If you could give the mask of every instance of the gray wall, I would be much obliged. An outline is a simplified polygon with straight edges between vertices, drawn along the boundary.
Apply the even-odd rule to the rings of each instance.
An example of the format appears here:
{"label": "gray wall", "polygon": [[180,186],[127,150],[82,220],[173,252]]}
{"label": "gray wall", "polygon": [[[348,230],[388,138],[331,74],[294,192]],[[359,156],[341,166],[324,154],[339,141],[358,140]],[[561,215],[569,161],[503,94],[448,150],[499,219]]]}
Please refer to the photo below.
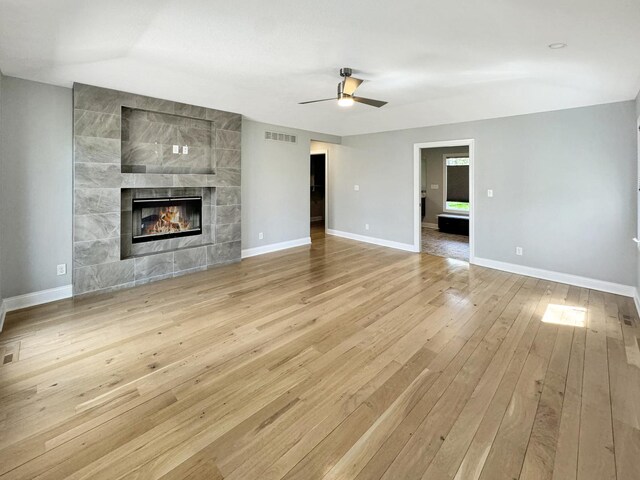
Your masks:
{"label": "gray wall", "polygon": [[[330,202],[335,213],[330,218],[330,228],[409,244],[413,244],[413,143],[472,138],[476,140],[475,187],[476,256],[490,259],[630,285],[636,282],[634,246],[630,240],[635,234],[636,197],[633,182],[636,172],[635,103],[629,101],[618,103],[546,113],[365,135],[343,137],[339,155],[332,164]],[[524,247],[524,257],[515,256],[515,246]],[[494,198],[487,198],[486,189],[494,189]],[[370,223],[370,231],[365,231],[364,223]],[[357,193],[353,188],[354,184],[361,185]]]}
{"label": "gray wall", "polygon": [[[640,163],[640,133],[637,128],[640,117],[640,91],[637,96],[635,101],[636,109],[636,123],[634,123],[634,128],[638,136],[637,151],[636,174],[634,178],[634,182],[637,182],[636,189],[640,184],[640,171],[638,171],[638,163]],[[636,273],[636,288],[640,290],[640,244],[638,244],[636,252],[637,257],[636,266],[637,266]],[[640,231],[640,226],[638,226],[638,221],[637,219],[635,224],[637,231]],[[637,201],[637,205],[640,210],[640,195]]]}
{"label": "gray wall", "polygon": [[[329,142],[340,142],[338,137],[271,125],[244,119],[242,129],[242,248],[246,249],[310,237],[310,203],[309,176],[311,139]],[[265,130],[297,135],[297,144],[264,140]],[[259,239],[259,232],[264,233],[264,239]]]}
{"label": "gray wall", "polygon": [[[2,273],[3,269],[2,262],[2,242],[3,222],[0,221],[0,312],[2,306],[4,295],[3,296],[2,279]],[[0,70],[0,143],[2,139],[3,124],[2,126],[2,85],[4,76]],[[2,201],[3,203],[2,187],[3,169],[2,150],[0,147],[0,214],[2,211]],[[0,323],[2,320],[0,317]]]}
{"label": "gray wall", "polygon": [[[444,166],[443,157],[446,154],[454,154],[461,153],[468,154],[468,146],[461,147],[433,148],[421,150],[421,182],[422,188],[426,193],[426,214],[423,221],[427,223],[437,224],[437,215],[443,213],[443,201],[444,195],[443,170]],[[438,185],[439,189],[431,189],[431,185]]]}
{"label": "gray wall", "polygon": [[2,272],[2,293],[5,298],[70,284],[72,275],[56,276],[56,264],[67,263],[67,272],[71,271],[72,200],[72,90],[9,77],[2,79],[0,157],[2,162],[0,216],[4,224],[0,237],[2,248],[0,263]]}

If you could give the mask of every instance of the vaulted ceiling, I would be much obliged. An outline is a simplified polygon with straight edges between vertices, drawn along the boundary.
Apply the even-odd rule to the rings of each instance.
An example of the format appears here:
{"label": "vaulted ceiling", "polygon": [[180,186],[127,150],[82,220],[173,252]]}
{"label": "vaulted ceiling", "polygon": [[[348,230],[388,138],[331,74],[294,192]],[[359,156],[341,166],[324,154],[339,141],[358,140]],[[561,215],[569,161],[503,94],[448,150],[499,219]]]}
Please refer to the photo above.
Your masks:
{"label": "vaulted ceiling", "polygon": [[[342,135],[389,130],[537,112],[633,99],[640,88],[640,0],[400,0],[388,1],[356,0],[225,0],[101,0],[0,0],[0,70],[8,75],[64,86],[80,82],[238,112],[260,121]],[[344,109],[333,102],[299,106],[297,102],[335,96],[339,67],[353,67],[355,76],[366,80],[357,93],[390,102],[380,109],[359,105]],[[557,42],[567,43],[567,48],[552,50],[547,45]]]}

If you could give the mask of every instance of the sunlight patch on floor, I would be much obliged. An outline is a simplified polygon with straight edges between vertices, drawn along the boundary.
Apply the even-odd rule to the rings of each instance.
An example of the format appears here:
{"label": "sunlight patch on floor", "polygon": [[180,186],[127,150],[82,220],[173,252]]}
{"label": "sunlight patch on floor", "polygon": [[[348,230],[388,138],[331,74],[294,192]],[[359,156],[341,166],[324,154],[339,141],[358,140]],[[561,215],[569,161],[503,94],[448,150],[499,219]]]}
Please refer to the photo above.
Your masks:
{"label": "sunlight patch on floor", "polygon": [[549,304],[542,319],[542,322],[575,327],[585,327],[586,323],[586,309],[584,308],[567,305]]}

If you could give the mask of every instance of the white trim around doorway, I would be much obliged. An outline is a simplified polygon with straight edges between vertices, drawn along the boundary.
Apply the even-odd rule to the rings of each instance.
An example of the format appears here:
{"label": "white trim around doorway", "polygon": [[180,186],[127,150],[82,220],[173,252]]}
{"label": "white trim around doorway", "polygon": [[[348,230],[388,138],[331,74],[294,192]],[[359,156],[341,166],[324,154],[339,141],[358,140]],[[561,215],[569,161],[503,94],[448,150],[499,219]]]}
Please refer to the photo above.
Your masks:
{"label": "white trim around doorway", "polygon": [[325,201],[324,218],[325,232],[327,232],[329,224],[329,205],[328,201],[329,197],[329,155],[327,149],[313,149],[310,151],[310,155],[321,154],[325,154]]}
{"label": "white trim around doorway", "polygon": [[421,251],[421,229],[422,225],[421,218],[421,150],[430,148],[461,147],[467,146],[469,149],[469,196],[470,200],[469,221],[469,263],[475,263],[475,235],[474,220],[475,198],[474,191],[475,139],[462,139],[456,140],[419,143],[414,144],[414,247],[415,251]]}

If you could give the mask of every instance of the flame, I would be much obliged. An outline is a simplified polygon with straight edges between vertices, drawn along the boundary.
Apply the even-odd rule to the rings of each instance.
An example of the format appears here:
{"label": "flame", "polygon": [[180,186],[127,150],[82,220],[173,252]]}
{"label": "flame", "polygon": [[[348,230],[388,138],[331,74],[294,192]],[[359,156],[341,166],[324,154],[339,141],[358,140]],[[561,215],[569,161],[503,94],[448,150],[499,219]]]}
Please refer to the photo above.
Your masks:
{"label": "flame", "polygon": [[191,229],[191,224],[187,219],[183,219],[184,216],[180,207],[176,206],[169,206],[163,208],[155,209],[154,214],[158,216],[158,220],[149,226],[145,226],[143,234],[147,235],[156,234],[162,234],[175,233]]}

